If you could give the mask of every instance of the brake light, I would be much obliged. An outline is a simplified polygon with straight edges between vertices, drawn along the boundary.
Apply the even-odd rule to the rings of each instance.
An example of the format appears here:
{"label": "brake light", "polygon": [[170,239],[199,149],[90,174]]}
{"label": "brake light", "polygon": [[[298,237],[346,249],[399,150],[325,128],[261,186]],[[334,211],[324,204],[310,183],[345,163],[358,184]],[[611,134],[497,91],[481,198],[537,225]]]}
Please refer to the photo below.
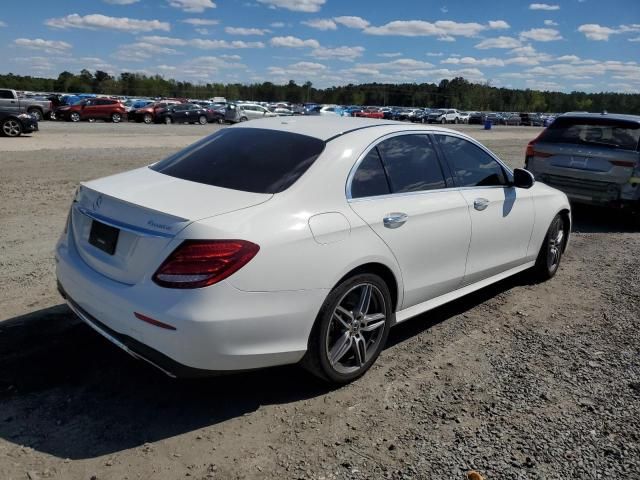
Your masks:
{"label": "brake light", "polygon": [[242,240],[187,240],[182,243],[163,263],[153,276],[153,281],[158,285],[169,288],[200,288],[212,285],[228,277],[246,265],[258,252],[260,247],[253,243]]}
{"label": "brake light", "polygon": [[622,160],[610,160],[610,163],[616,166],[629,167],[634,167],[636,163],[635,161],[631,160],[626,160],[628,161]]}

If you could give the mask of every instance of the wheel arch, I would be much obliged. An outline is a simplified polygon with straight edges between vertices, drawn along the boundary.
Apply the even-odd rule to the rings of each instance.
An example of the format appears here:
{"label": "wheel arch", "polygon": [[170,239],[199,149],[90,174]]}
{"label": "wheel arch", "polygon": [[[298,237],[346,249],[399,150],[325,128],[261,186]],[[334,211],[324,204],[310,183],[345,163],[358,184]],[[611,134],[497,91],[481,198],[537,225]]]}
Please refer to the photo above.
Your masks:
{"label": "wheel arch", "polygon": [[356,267],[352,269],[345,274],[337,281],[332,289],[340,284],[347,279],[358,274],[367,273],[371,273],[380,276],[387,285],[389,289],[393,305],[393,311],[396,312],[398,308],[401,297],[399,289],[400,288],[400,284],[396,278],[396,276],[388,266],[378,262],[369,262]]}
{"label": "wheel arch", "polygon": [[564,208],[557,213],[563,218],[564,222],[564,231],[566,239],[563,246],[563,254],[566,250],[568,245],[571,232],[572,228],[572,222],[571,213],[568,208]]}

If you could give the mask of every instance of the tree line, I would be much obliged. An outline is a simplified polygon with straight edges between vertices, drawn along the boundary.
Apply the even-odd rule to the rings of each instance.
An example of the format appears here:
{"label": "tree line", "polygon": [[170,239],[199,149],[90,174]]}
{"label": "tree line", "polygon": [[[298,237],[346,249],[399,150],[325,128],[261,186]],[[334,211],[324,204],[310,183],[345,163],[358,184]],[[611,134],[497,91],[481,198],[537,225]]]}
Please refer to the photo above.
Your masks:
{"label": "tree line", "polygon": [[297,103],[312,102],[329,104],[457,108],[463,110],[557,112],[573,111],[606,111],[619,113],[640,114],[640,94],[607,92],[589,93],[574,91],[569,93],[523,89],[498,88],[489,84],[472,83],[461,77],[442,80],[439,84],[425,83],[383,84],[379,83],[351,84],[322,89],[315,87],[308,81],[301,85],[292,80],[282,85],[269,82],[246,84],[234,83],[230,84],[216,83],[197,84],[165,78],[159,75],[152,76],[136,73],[124,72],[116,77],[99,70],[93,73],[85,69],[78,74],[65,71],[59,74],[57,78],[45,78],[10,74],[0,75],[0,87],[25,91],[71,93],[90,93],[146,97],[207,98],[218,96],[229,100],[282,101]]}

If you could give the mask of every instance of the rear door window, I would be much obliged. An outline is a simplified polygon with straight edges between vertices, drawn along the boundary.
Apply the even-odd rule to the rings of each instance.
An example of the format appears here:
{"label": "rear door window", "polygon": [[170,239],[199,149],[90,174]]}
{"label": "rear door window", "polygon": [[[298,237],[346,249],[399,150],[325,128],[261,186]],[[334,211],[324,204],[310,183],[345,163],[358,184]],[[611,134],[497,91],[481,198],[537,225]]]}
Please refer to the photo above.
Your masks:
{"label": "rear door window", "polygon": [[351,185],[351,198],[357,198],[370,197],[374,196],[385,195],[391,193],[390,188],[378,150],[374,147],[367,155],[360,164],[354,175]]}
{"label": "rear door window", "polygon": [[299,134],[274,130],[251,128],[228,128],[219,131],[170,157],[151,166],[152,170],[181,179],[224,188],[259,193],[278,193],[285,190],[298,180],[315,161],[325,148],[325,141],[316,138]]}
{"label": "rear door window", "polygon": [[397,193],[438,189],[446,187],[444,176],[435,150],[428,136],[424,135],[403,135],[390,138],[379,143],[377,148],[386,170],[393,193]]}
{"label": "rear door window", "polygon": [[640,138],[640,123],[604,118],[567,118],[559,117],[540,136],[540,142],[557,143],[582,144],[618,148],[626,150],[638,150]]}

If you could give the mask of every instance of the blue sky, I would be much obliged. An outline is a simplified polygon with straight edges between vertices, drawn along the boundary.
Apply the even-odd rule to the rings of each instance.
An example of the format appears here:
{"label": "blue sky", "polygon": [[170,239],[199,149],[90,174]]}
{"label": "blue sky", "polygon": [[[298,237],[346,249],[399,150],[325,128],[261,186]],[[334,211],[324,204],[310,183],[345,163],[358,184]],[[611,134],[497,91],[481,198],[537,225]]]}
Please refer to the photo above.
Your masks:
{"label": "blue sky", "polygon": [[0,11],[0,40],[5,47],[0,54],[0,72],[55,77],[61,70],[100,69],[115,74],[125,71],[135,71],[195,82],[263,82],[311,81],[317,87],[363,82],[436,82],[459,75],[475,82],[488,82],[496,86],[565,91],[570,90],[640,92],[640,0],[559,0],[546,3],[514,0],[101,0],[31,0],[27,3],[7,2]]}

